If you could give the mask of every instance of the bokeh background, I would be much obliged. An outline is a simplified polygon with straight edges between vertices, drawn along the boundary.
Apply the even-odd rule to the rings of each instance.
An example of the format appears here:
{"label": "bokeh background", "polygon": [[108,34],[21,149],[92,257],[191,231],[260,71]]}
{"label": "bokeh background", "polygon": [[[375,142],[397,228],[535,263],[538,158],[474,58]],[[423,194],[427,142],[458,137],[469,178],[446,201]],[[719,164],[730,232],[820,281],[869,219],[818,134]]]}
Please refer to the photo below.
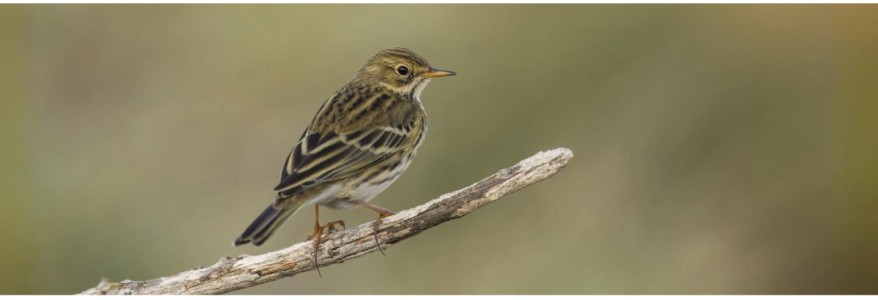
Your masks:
{"label": "bokeh background", "polygon": [[[144,280],[214,263],[221,255],[258,254],[303,241],[311,228],[311,214],[295,215],[264,247],[231,247],[231,242],[272,199],[283,159],[322,101],[347,82],[369,56],[387,46],[406,46],[427,57],[434,66],[457,71],[459,76],[434,81],[423,96],[430,123],[428,137],[410,170],[374,202],[398,211],[470,183],[539,151],[564,146],[576,152],[573,162],[558,175],[478,211],[389,248],[387,257],[375,254],[323,269],[324,279],[309,273],[238,292],[245,294],[681,294],[877,293],[878,285],[878,6],[866,5],[5,5],[0,6],[0,164],[0,234],[0,294],[69,294],[95,286],[100,278]],[[324,214],[354,224],[372,221],[373,212],[360,209]]]}

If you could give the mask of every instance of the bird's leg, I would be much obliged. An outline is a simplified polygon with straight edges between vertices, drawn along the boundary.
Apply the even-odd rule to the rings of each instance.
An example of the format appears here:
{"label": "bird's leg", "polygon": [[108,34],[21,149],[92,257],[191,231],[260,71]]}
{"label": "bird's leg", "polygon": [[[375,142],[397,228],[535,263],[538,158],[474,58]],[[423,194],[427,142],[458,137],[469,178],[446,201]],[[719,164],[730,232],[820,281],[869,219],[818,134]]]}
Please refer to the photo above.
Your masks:
{"label": "bird's leg", "polygon": [[313,254],[315,263],[315,266],[319,276],[322,278],[322,275],[319,268],[318,259],[318,251],[321,239],[323,228],[320,223],[319,218],[319,205],[315,204],[315,221],[314,230],[311,236],[307,238],[314,241],[314,250]]}
{"label": "bird's leg", "polygon": [[315,221],[314,230],[312,234],[307,238],[314,241],[314,252],[313,254],[318,275],[322,278],[322,275],[320,271],[317,256],[318,258],[318,252],[321,241],[322,236],[325,230],[329,232],[335,232],[335,226],[338,225],[344,228],[345,224],[343,220],[337,220],[329,222],[325,224],[321,225],[319,219],[319,205],[315,205]]}
{"label": "bird's leg", "polygon": [[372,223],[373,235],[376,242],[377,247],[382,254],[382,255],[386,256],[377,237],[377,233],[379,229],[381,223],[383,219],[389,216],[394,214],[394,212],[390,210],[362,200],[355,200],[354,202],[365,207],[370,209],[378,213],[379,217]]}

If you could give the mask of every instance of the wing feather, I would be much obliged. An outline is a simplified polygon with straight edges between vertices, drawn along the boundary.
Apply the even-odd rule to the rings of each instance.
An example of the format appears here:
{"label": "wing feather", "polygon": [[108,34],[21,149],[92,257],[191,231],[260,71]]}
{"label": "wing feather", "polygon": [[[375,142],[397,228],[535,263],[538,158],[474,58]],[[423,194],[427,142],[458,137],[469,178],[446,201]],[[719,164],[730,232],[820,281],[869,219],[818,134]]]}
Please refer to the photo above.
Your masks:
{"label": "wing feather", "polygon": [[305,135],[291,153],[284,168],[285,172],[280,183],[276,186],[274,190],[286,195],[292,194],[317,184],[344,179],[360,173],[366,169],[385,160],[394,154],[404,150],[408,140],[412,139],[412,131],[402,131],[392,127],[378,127],[380,128],[367,129],[346,133],[331,131],[322,134],[318,133],[310,133]]}

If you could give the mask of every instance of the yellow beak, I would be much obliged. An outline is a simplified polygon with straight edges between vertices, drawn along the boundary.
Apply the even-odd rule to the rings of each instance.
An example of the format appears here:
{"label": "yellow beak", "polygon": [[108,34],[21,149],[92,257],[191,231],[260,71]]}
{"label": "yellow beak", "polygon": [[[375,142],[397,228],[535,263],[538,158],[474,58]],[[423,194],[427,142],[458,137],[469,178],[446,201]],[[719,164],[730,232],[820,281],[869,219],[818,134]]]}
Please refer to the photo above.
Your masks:
{"label": "yellow beak", "polygon": [[440,70],[431,68],[430,71],[423,74],[424,77],[427,78],[441,77],[450,76],[456,75],[456,73],[452,71]]}

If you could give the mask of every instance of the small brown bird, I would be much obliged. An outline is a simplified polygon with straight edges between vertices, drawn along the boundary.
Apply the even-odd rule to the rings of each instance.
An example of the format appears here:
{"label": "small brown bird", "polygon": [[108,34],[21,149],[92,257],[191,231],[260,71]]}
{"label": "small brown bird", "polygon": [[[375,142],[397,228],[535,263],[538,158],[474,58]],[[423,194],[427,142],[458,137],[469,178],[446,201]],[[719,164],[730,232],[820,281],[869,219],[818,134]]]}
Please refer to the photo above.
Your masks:
{"label": "small brown bird", "polygon": [[315,242],[315,265],[321,236],[325,229],[344,224],[340,219],[321,225],[319,219],[319,205],[342,210],[360,205],[375,211],[380,215],[373,225],[376,243],[380,221],[394,212],[368,202],[387,188],[408,167],[424,139],[427,126],[425,112],[420,100],[420,94],[432,78],[455,75],[455,72],[433,69],[424,58],[405,48],[391,48],[380,51],[368,60],[351,81],[323,103],[316,115],[286,159],[281,174],[280,182],[275,188],[277,197],[235,241],[235,246],[250,243],[258,246],[264,243],[283,222],[305,205],[314,205],[316,220],[313,233],[309,238]]}

